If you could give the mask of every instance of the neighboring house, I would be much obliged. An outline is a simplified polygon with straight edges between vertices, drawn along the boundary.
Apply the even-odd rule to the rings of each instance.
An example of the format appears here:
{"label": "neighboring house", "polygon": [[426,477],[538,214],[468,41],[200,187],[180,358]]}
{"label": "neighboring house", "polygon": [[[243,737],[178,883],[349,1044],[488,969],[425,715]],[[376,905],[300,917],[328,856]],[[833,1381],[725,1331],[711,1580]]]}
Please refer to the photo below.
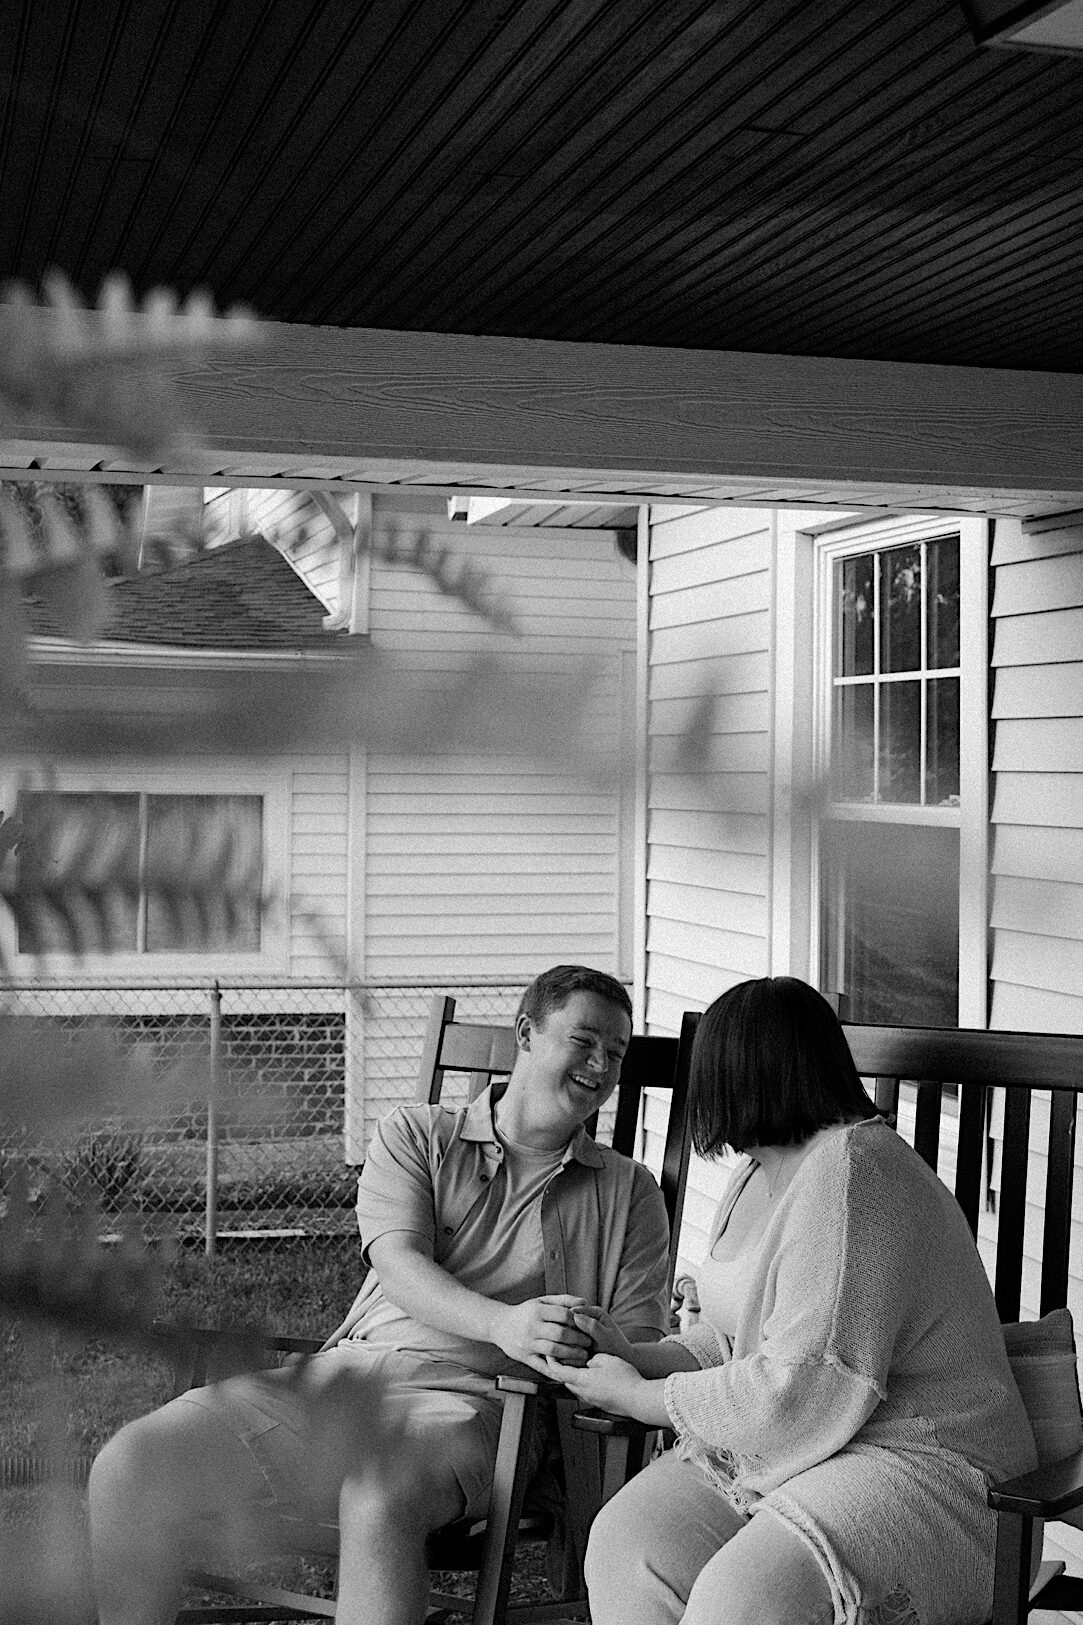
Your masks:
{"label": "neighboring house", "polygon": [[[112,815],[144,855],[172,839],[176,819],[205,820],[209,832],[226,819],[240,860],[256,873],[269,905],[258,919],[239,920],[228,938],[208,941],[194,919],[188,939],[148,917],[144,899],[128,918],[111,920],[78,965],[80,977],[131,983],[141,978],[250,977],[282,982],[332,974],[346,947],[346,763],[303,748],[244,756],[217,745],[211,733],[204,746],[181,757],[49,761],[50,782],[76,824],[85,798],[109,796]],[[82,646],[64,637],[44,601],[31,600],[33,698],[40,707],[86,717],[88,739],[93,740],[95,722],[119,713],[168,716],[219,691],[247,672],[335,669],[356,640],[323,631],[324,607],[277,551],[256,535],[168,568],[111,581],[112,617],[100,641]],[[5,919],[5,947],[16,975],[71,975],[62,940],[43,944],[44,959],[29,952]],[[3,805],[12,806],[19,774],[32,763],[8,763]]]}
{"label": "neighboring house", "polygon": [[[256,851],[270,905],[261,919],[234,920],[231,936],[184,944],[143,904],[77,966],[80,979],[127,987],[125,1009],[141,981],[261,982],[263,1008],[290,1009],[292,987],[338,984],[320,1003],[344,1021],[346,1152],[359,1162],[375,1118],[410,1094],[429,990],[454,990],[467,1017],[508,1019],[527,980],[553,961],[587,961],[632,979],[632,789],[605,771],[594,784],[533,759],[529,737],[514,758],[436,748],[419,757],[407,731],[401,752],[384,736],[377,752],[362,737],[331,752],[294,739],[282,750],[239,756],[214,744],[182,757],[49,764],[76,826],[87,796],[109,796],[111,813],[145,855],[169,842],[172,819],[194,809],[230,832],[237,852]],[[212,546],[186,564],[113,582],[114,620],[99,643],[80,647],[60,637],[43,604],[32,605],[35,697],[39,705],[102,714],[194,705],[252,671],[342,676],[342,661],[363,646],[412,677],[414,699],[439,696],[481,654],[524,685],[586,662],[600,675],[590,715],[600,762],[633,749],[636,568],[618,550],[616,528],[503,527],[478,534],[429,498],[374,504],[375,555],[357,558],[337,541],[328,513],[302,491],[234,490],[207,493],[201,524]],[[519,633],[494,632],[478,615],[409,564],[389,562],[392,532],[402,553],[420,530],[454,561],[469,556],[482,573],[485,592],[517,621]],[[19,940],[8,922],[7,954],[17,977],[70,981],[71,958]],[[151,487],[147,530],[194,520],[191,496]],[[9,763],[0,804],[10,805],[22,764]],[[372,991],[347,996],[345,981]]]}

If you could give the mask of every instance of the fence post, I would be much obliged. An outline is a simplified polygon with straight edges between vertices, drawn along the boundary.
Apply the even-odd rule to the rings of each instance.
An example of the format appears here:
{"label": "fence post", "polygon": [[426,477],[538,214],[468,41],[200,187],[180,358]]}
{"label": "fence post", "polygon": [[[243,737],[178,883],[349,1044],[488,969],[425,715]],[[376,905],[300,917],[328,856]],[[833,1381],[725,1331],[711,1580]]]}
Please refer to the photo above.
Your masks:
{"label": "fence post", "polygon": [[217,1223],[218,1144],[218,1114],[221,1047],[221,995],[217,979],[210,988],[210,1059],[208,1091],[206,1151],[205,1242],[205,1252],[208,1257],[214,1256],[216,1251]]}

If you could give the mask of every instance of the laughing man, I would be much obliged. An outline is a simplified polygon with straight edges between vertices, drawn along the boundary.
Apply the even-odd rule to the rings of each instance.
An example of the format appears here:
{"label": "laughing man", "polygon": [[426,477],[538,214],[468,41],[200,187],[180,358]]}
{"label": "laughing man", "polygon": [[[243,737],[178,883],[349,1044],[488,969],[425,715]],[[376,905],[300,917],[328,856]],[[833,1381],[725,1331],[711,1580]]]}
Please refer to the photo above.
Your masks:
{"label": "laughing man", "polygon": [[[425,1535],[458,1517],[485,1515],[501,1417],[496,1375],[552,1374],[548,1360],[584,1364],[589,1340],[574,1324],[573,1309],[600,1304],[632,1341],[655,1340],[666,1327],[667,1222],[660,1191],[645,1168],[592,1141],[582,1125],[614,1093],[631,1033],[631,1004],[620,982],[585,966],[557,966],[527,988],[515,1020],[517,1055],[508,1084],[491,1086],[464,1110],[417,1104],[396,1110],[377,1127],[360,1179],[357,1206],[367,1278],[345,1321],[301,1373],[241,1377],[192,1391],[122,1429],[94,1464],[89,1490],[100,1625],[171,1625],[187,1571],[220,1564],[252,1546],[307,1543],[303,1530],[338,1521],[340,1566],[336,1619],[342,1625],[420,1625],[426,1609]],[[312,1438],[313,1401],[358,1378],[348,1425],[331,1441]]]}

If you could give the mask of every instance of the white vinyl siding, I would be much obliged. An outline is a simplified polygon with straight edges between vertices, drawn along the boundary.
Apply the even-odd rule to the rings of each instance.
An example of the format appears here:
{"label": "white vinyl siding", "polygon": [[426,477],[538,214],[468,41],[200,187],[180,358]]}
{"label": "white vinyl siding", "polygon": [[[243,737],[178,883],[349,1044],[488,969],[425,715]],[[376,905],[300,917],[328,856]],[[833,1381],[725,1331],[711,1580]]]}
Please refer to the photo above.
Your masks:
{"label": "white vinyl siding", "polygon": [[1083,528],[1043,521],[1031,532],[1014,520],[997,520],[993,554],[994,576],[993,715],[995,729],[991,924],[992,936],[992,1027],[1007,1029],[1083,1032],[1083,658]]}
{"label": "white vinyl siding", "polygon": [[369,755],[366,778],[365,975],[372,980],[411,978],[443,983],[481,978],[524,982],[552,962],[582,961],[613,972],[618,969],[618,837],[621,791],[612,770],[621,724],[621,653],[635,646],[635,570],[617,554],[613,532],[473,526],[409,514],[397,522],[404,542],[417,527],[485,574],[490,592],[508,606],[521,629],[518,637],[494,633],[482,619],[414,569],[373,559],[370,588],[370,633],[374,646],[438,695],[482,653],[501,658],[516,679],[564,672],[585,661],[598,662],[602,673],[588,727],[601,770],[595,783],[583,774],[566,776],[530,756],[529,720],[520,758],[434,753],[425,756]]}
{"label": "white vinyl siding", "polygon": [[[646,1022],[650,1033],[677,1033],[684,1009],[702,1009],[730,985],[768,971],[772,559],[773,517],[767,510],[725,509],[669,519],[651,530],[648,714],[650,768],[648,786]],[[709,1222],[726,1176],[726,1166],[693,1160],[680,1247],[683,1261],[694,1262],[704,1251]],[[685,772],[674,758],[680,740],[711,695],[715,700],[693,769]],[[650,1101],[645,1112],[645,1155],[654,1167],[660,1166],[665,1120],[664,1103]]]}
{"label": "white vinyl siding", "polygon": [[[1083,1033],[1083,527],[1053,518],[1028,527],[1008,518],[996,520],[993,550],[992,720],[994,729],[991,876],[991,1028]],[[1023,1315],[1037,1315],[1049,1112],[1047,1095],[1032,1104],[1022,1299]],[[1083,1561],[1083,1536],[1060,1523],[1052,1526],[1045,1554]],[[1078,1326],[1083,1315],[1083,1285],[1077,1236],[1067,1302]],[[1002,1136],[1002,1101],[994,1109],[992,1183],[997,1184]],[[1083,1219],[1083,1186],[1079,1171],[1083,1142],[1077,1130],[1077,1172],[1073,1203],[1076,1228]]]}
{"label": "white vinyl siding", "polygon": [[299,978],[341,978],[346,951],[348,894],[347,879],[349,824],[349,775],[347,758],[314,756],[292,760],[290,775],[291,856],[290,891],[290,975]]}

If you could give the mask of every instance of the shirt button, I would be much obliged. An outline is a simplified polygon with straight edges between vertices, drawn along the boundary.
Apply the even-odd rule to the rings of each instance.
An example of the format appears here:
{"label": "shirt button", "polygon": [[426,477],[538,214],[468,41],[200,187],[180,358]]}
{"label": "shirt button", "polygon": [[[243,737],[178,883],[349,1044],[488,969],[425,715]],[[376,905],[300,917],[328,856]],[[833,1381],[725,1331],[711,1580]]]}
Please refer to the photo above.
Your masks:
{"label": "shirt button", "polygon": [[443,1226],[443,1233],[447,1236],[453,1235],[453,1228],[449,1225]]}
{"label": "shirt button", "polygon": [[485,1183],[489,1181],[489,1174],[483,1173],[479,1175],[480,1182]]}
{"label": "shirt button", "polygon": [[555,1249],[550,1249],[549,1256],[550,1260],[555,1261],[557,1257],[557,1253]]}

